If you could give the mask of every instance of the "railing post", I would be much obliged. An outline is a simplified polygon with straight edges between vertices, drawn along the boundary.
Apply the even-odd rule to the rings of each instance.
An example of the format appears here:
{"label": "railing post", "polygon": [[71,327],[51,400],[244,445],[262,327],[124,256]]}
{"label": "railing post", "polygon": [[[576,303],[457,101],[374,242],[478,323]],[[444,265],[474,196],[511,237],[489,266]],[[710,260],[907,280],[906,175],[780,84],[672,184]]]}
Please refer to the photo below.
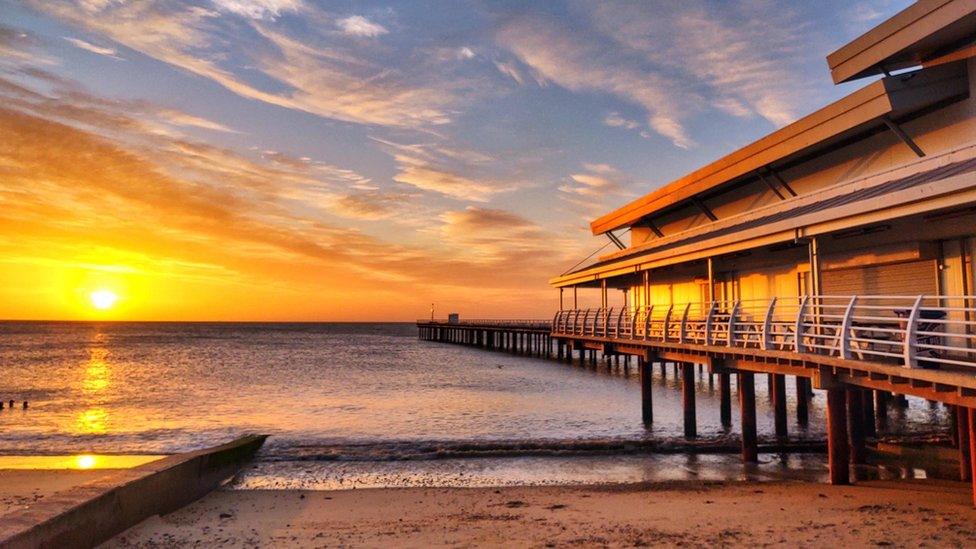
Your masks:
{"label": "railing post", "polygon": [[587,308],[584,312],[583,318],[580,326],[580,330],[579,335],[586,335],[586,325],[590,312],[590,308]]}
{"label": "railing post", "polygon": [[683,312],[679,332],[679,343],[686,343],[687,326],[687,322],[691,303],[687,303]]}
{"label": "railing post", "polygon": [[923,299],[923,296],[918,296],[907,318],[904,337],[904,357],[905,367],[910,368],[917,368],[916,348],[916,344],[917,321]]}
{"label": "railing post", "polygon": [[650,333],[651,319],[654,307],[652,304],[650,307],[645,307],[646,310],[643,329],[644,327],[643,339],[647,341],[650,337]]}
{"label": "railing post", "polygon": [[624,313],[627,307],[622,307],[618,314],[617,321],[615,328],[614,337],[618,339],[620,338],[620,329]]}
{"label": "railing post", "polygon": [[733,306],[732,310],[730,313],[728,324],[728,346],[734,346],[735,334],[735,320],[739,310],[741,301],[736,301]]}
{"label": "railing post", "polygon": [[766,350],[770,350],[772,346],[771,328],[774,309],[777,299],[777,297],[773,297],[771,300],[767,310],[762,329],[761,349]]}
{"label": "railing post", "polygon": [[842,320],[838,336],[841,358],[846,359],[850,359],[852,355],[851,350],[850,334],[852,323],[853,312],[855,308],[858,297],[853,295],[845,310],[844,316]]}
{"label": "railing post", "polygon": [[663,328],[662,336],[662,340],[666,343],[668,340],[670,325],[670,321],[674,307],[672,303],[669,307],[665,317]]}
{"label": "railing post", "polygon": [[708,311],[706,317],[704,333],[705,345],[711,345],[712,341],[711,335],[712,329],[713,320],[716,307],[716,303],[714,301],[710,302]]}
{"label": "railing post", "polygon": [[803,296],[800,302],[794,329],[795,338],[794,339],[794,351],[798,353],[802,353],[806,352],[805,346],[803,342],[803,321],[809,301],[809,296]]}
{"label": "railing post", "polygon": [[609,319],[612,313],[612,308],[603,309],[603,320],[602,337],[609,337]]}

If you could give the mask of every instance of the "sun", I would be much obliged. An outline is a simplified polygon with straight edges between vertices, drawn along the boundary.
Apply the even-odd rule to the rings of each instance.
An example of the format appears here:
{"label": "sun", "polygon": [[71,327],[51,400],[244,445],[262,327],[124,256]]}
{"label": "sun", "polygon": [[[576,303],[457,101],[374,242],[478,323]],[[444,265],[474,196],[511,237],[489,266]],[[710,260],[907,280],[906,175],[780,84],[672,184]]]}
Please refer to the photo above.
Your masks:
{"label": "sun", "polygon": [[117,295],[111,291],[103,289],[92,292],[89,296],[91,302],[94,307],[100,310],[106,310],[111,308],[115,304],[118,299]]}

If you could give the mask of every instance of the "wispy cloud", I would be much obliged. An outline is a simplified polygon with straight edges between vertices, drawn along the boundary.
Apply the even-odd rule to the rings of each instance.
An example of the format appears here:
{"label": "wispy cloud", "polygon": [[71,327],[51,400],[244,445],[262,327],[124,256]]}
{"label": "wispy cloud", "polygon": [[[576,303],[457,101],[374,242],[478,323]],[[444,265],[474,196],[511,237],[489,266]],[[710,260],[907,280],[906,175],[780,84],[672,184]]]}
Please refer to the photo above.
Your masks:
{"label": "wispy cloud", "polygon": [[371,38],[386,34],[389,32],[385,27],[363,16],[357,15],[347,17],[336,20],[336,25],[346,34],[354,36],[367,37]]}
{"label": "wispy cloud", "polygon": [[[289,9],[301,9],[313,20],[326,20],[329,15],[295,2],[228,2],[219,6],[240,18],[230,22],[215,12],[194,6],[144,3],[107,3],[94,12],[79,9],[70,0],[33,1],[36,9],[52,14],[88,32],[99,33],[134,50],[212,80],[234,93],[271,104],[349,122],[400,127],[419,127],[443,124],[450,121],[453,106],[472,88],[470,83],[458,80],[444,81],[436,67],[415,67],[407,73],[371,60],[368,52],[359,52],[355,44],[341,45],[329,42],[327,33],[297,36],[268,18]],[[355,15],[343,20],[346,29],[361,36],[381,34],[381,27]],[[223,48],[227,32],[240,33],[242,26],[252,41],[248,47],[235,47],[231,57]],[[256,71],[277,85],[270,87],[251,83],[251,76]]]}
{"label": "wispy cloud", "polygon": [[113,48],[98,46],[80,39],[69,37],[64,37],[64,39],[78,48],[100,55],[118,59],[122,59],[117,55],[117,51]]}
{"label": "wispy cloud", "polygon": [[214,5],[220,10],[255,19],[273,19],[279,17],[283,12],[296,11],[302,7],[302,0],[213,0]]}
{"label": "wispy cloud", "polygon": [[633,178],[614,167],[607,164],[593,163],[583,163],[583,170],[569,176],[568,181],[558,187],[561,198],[573,207],[574,213],[581,215],[585,218],[591,218],[603,212],[608,205],[624,199],[633,197],[633,192],[630,188],[634,186]]}
{"label": "wispy cloud", "polygon": [[681,121],[688,108],[684,105],[689,94],[663,78],[649,78],[646,70],[637,63],[635,56],[609,48],[605,39],[591,34],[581,33],[549,18],[528,15],[512,19],[499,29],[496,38],[499,44],[509,50],[544,78],[572,90],[611,93],[643,108],[648,114],[647,122],[652,130],[669,139],[678,147],[687,148],[694,144]]}

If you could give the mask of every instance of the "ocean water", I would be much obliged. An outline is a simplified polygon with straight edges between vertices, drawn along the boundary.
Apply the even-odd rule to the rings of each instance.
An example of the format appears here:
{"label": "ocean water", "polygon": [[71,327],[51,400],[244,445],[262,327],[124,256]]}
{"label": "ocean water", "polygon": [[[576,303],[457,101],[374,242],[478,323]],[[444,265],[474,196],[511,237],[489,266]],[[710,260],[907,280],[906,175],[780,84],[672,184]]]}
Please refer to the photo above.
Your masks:
{"label": "ocean water", "polygon": [[[418,340],[413,324],[102,323],[0,322],[0,399],[17,401],[17,407],[0,411],[0,454],[17,455],[173,453],[212,445],[246,433],[271,434],[256,463],[237,484],[242,487],[325,487],[395,485],[474,485],[587,481],[594,478],[630,480],[671,479],[676,471],[724,471],[743,474],[735,455],[721,455],[736,444],[738,417],[729,431],[719,425],[718,388],[705,374],[696,377],[699,440],[690,445],[683,438],[680,383],[672,369],[654,368],[654,424],[644,425],[640,416],[640,388],[634,368],[580,365]],[[892,432],[941,429],[948,423],[944,409],[915,399],[907,410],[891,410]],[[808,427],[797,426],[793,415],[795,391],[788,386],[791,440],[815,440],[823,438],[823,394],[813,397]],[[757,393],[760,439],[772,440],[772,411],[763,376],[758,376]],[[764,460],[766,468],[818,468],[822,458],[772,457]],[[704,457],[702,447],[718,448],[717,455]]]}

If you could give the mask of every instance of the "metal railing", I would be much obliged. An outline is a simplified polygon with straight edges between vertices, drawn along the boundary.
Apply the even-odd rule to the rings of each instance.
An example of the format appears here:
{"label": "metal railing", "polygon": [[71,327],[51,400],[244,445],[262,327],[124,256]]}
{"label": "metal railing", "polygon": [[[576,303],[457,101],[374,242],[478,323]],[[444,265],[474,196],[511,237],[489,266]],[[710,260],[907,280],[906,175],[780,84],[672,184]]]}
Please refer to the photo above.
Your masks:
{"label": "metal railing", "polygon": [[460,319],[456,322],[452,324],[448,318],[440,318],[432,319],[417,319],[417,325],[434,324],[449,324],[459,326],[509,327],[533,329],[551,329],[552,322],[547,319]]}
{"label": "metal railing", "polygon": [[562,335],[788,351],[900,365],[912,368],[946,365],[976,368],[976,296],[873,296],[819,296],[655,305],[643,307],[561,310],[552,319],[552,334]]}

